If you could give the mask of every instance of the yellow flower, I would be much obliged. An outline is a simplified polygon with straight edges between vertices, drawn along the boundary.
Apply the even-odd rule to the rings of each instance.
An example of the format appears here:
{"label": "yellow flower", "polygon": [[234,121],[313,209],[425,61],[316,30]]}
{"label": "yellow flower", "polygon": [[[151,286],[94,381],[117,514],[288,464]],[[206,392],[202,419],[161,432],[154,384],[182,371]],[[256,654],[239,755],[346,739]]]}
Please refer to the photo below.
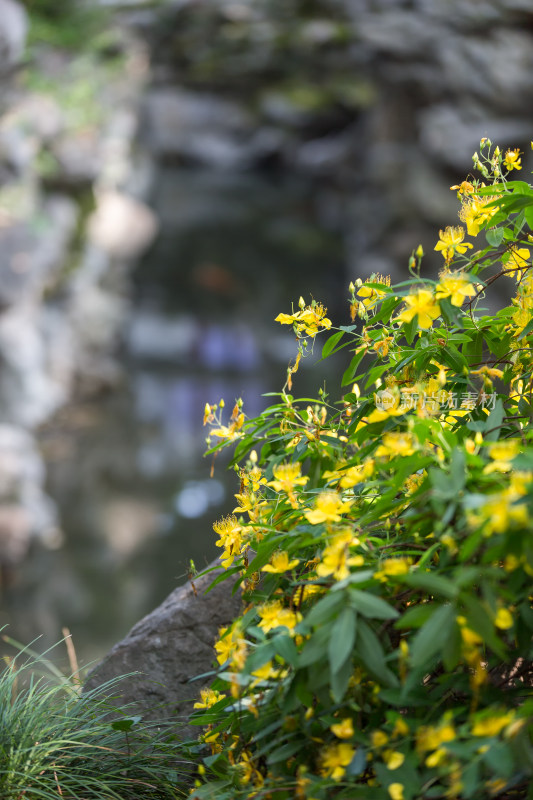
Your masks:
{"label": "yellow flower", "polygon": [[376,457],[408,456],[413,454],[416,450],[414,436],[408,432],[388,432],[383,434],[382,443],[376,450]]}
{"label": "yellow flower", "polygon": [[510,256],[504,265],[505,274],[514,277],[520,278],[522,275],[522,271],[531,266],[527,261],[530,257],[530,250],[526,248],[511,247]]}
{"label": "yellow flower", "polygon": [[[377,302],[385,296],[386,296],[387,292],[379,289],[363,285],[357,293],[357,296],[362,298],[362,303],[366,308],[370,309],[375,306]],[[390,276],[384,277],[380,275],[373,275],[364,282],[366,283],[379,283],[384,285],[390,287]]]}
{"label": "yellow flower", "polygon": [[511,461],[519,454],[521,447],[520,439],[509,439],[489,446],[489,456],[493,459],[493,463],[487,465],[483,470],[485,474],[490,474],[493,472],[508,472],[512,467]]}
{"label": "yellow flower", "polygon": [[329,329],[333,323],[326,316],[327,310],[324,306],[314,301],[309,306],[305,307],[302,299],[300,305],[301,307],[299,311],[291,315],[281,313],[274,319],[281,324],[292,324],[298,337],[307,336],[314,337],[320,328]]}
{"label": "yellow flower", "polygon": [[406,736],[409,732],[409,727],[405,721],[402,717],[398,717],[395,721],[393,732],[393,737],[402,736]]}
{"label": "yellow flower", "polygon": [[314,525],[328,521],[337,522],[341,521],[341,515],[349,511],[352,504],[348,501],[344,502],[340,496],[335,492],[330,492],[326,491],[320,493],[315,500],[315,508],[306,512],[305,516],[310,523]]}
{"label": "yellow flower", "polygon": [[320,774],[325,777],[330,777],[334,780],[339,781],[345,773],[347,767],[351,762],[355,753],[355,749],[351,745],[344,743],[327,746],[322,752],[320,762],[321,760]]}
{"label": "yellow flower", "polygon": [[368,459],[362,463],[348,468],[340,473],[340,486],[344,489],[350,488],[372,476],[374,469],[374,459]]}
{"label": "yellow flower", "polygon": [[412,559],[404,557],[402,558],[390,558],[383,560],[380,564],[380,569],[374,573],[374,577],[381,581],[386,581],[389,576],[397,576],[407,574],[412,563]]}
{"label": "yellow flower", "polygon": [[397,782],[393,782],[388,787],[388,792],[390,796],[391,800],[404,800],[404,794],[403,792],[404,788],[403,784]]}
{"label": "yellow flower", "polygon": [[486,196],[482,197],[473,197],[463,198],[462,205],[459,215],[460,219],[466,224],[468,234],[473,237],[477,236],[483,225],[487,222],[497,213],[499,209],[497,205],[490,205],[496,198],[492,196]]}
{"label": "yellow flower", "polygon": [[522,169],[521,164],[520,152],[518,148],[514,149],[508,149],[504,158],[504,163],[506,167],[511,172],[513,169],[520,170]]}
{"label": "yellow flower", "polygon": [[352,737],[354,733],[353,722],[351,718],[344,718],[338,723],[336,723],[330,726],[330,729],[338,739],[348,739]]}
{"label": "yellow flower", "polygon": [[194,704],[193,708],[197,709],[205,708],[209,708],[218,702],[222,699],[226,697],[226,695],[219,692],[210,688],[200,690],[200,696],[201,700],[195,703]]}
{"label": "yellow flower", "polygon": [[225,548],[221,562],[225,570],[233,563],[235,556],[240,554],[245,544],[244,537],[245,531],[238,522],[234,515],[228,515],[212,525],[214,530],[221,538],[216,542],[216,546]]}
{"label": "yellow flower", "polygon": [[232,665],[239,669],[243,668],[246,656],[247,644],[238,627],[228,630],[227,626],[219,629],[219,639],[215,644],[216,658],[219,664],[223,665],[226,661],[231,660]]}
{"label": "yellow flower", "polygon": [[502,533],[512,526],[527,526],[529,522],[527,504],[517,502],[526,492],[525,487],[521,485],[518,476],[512,476],[510,486],[502,492],[489,494],[480,508],[472,511],[467,515],[468,521],[473,528],[485,523],[484,534],[489,537],[492,533]]}
{"label": "yellow flower", "polygon": [[468,195],[474,193],[474,186],[469,182],[465,180],[459,185],[453,185],[450,189],[458,192],[458,196],[463,195]]}
{"label": "yellow flower", "polygon": [[301,465],[299,462],[276,465],[273,469],[274,479],[267,484],[277,491],[286,493],[292,506],[296,508],[296,498],[294,490],[295,486],[305,486],[309,479],[309,477],[301,475]]}
{"label": "yellow flower", "polygon": [[285,677],[287,674],[287,670],[274,669],[271,659],[262,666],[255,670],[251,673],[256,679],[251,686],[254,686],[266,680]]}
{"label": "yellow flower", "polygon": [[383,754],[383,759],[388,769],[392,771],[400,767],[404,762],[405,758],[404,754],[397,751],[390,750],[386,750]]}
{"label": "yellow flower", "polygon": [[[253,493],[257,492],[262,484],[266,484],[266,480],[261,469],[257,466],[253,466],[249,471],[243,470],[241,472],[241,477],[243,486],[249,489]],[[251,452],[255,454],[255,451]]]}
{"label": "yellow flower", "polygon": [[265,633],[277,627],[287,627],[291,633],[298,623],[302,620],[302,616],[300,612],[294,612],[287,608],[283,607],[280,601],[276,600],[262,605],[258,609],[258,613],[261,619],[258,625]]}
{"label": "yellow flower", "polygon": [[475,723],[472,728],[472,735],[474,736],[487,737],[496,736],[513,721],[515,715],[511,712],[501,712],[492,715],[484,716]]}
{"label": "yellow flower", "polygon": [[331,575],[337,580],[344,580],[350,573],[349,566],[362,566],[364,562],[363,556],[359,555],[348,557],[349,553],[348,549],[350,544],[355,544],[351,531],[346,531],[336,535],[329,546],[324,549],[321,562],[317,565],[316,572],[319,577],[326,577]]}
{"label": "yellow flower", "polygon": [[374,748],[379,748],[384,746],[388,741],[388,737],[386,733],[380,730],[372,731],[371,738],[371,743]]}
{"label": "yellow flower", "polygon": [[425,763],[427,767],[433,768],[440,765],[445,759],[449,752],[444,748],[438,748],[426,758]]}
{"label": "yellow flower", "polygon": [[299,559],[289,560],[289,554],[285,551],[279,551],[274,553],[271,559],[271,563],[264,566],[261,571],[269,573],[281,574],[293,568],[299,564]]}
{"label": "yellow flower", "polygon": [[203,421],[203,425],[204,425],[211,419],[213,419],[211,407],[209,403],[206,403],[204,409]]}
{"label": "yellow flower", "polygon": [[462,274],[446,272],[440,275],[439,283],[437,284],[435,296],[438,299],[450,297],[450,301],[453,306],[460,307],[466,298],[475,296],[476,292],[475,286]]}
{"label": "yellow flower", "polygon": [[500,608],[497,612],[495,618],[494,623],[496,627],[502,630],[510,629],[513,625],[513,618],[511,613],[508,609],[504,608]]}
{"label": "yellow flower", "polygon": [[421,726],[417,732],[417,737],[416,748],[419,753],[438,749],[442,744],[452,741],[457,737],[453,723],[445,716],[439,726]]}
{"label": "yellow flower", "polygon": [[418,324],[421,329],[428,329],[432,327],[434,321],[440,314],[440,307],[433,294],[428,290],[422,289],[405,297],[406,309],[399,314],[396,319],[401,322],[411,322],[414,317],[418,315]]}
{"label": "yellow flower", "polygon": [[472,244],[463,242],[465,232],[462,226],[448,226],[444,231],[439,231],[439,241],[434,249],[442,252],[446,264],[450,263],[456,252],[461,254],[465,253],[468,248],[473,248]]}

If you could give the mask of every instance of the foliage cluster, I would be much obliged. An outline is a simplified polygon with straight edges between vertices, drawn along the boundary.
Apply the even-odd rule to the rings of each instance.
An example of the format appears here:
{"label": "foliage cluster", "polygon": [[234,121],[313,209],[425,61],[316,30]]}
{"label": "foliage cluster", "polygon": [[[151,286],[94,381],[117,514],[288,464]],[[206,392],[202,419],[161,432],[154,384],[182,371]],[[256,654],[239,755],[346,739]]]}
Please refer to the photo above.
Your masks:
{"label": "foliage cluster", "polygon": [[185,795],[187,764],[178,760],[178,749],[171,727],[157,723],[143,722],[140,716],[130,716],[130,709],[112,702],[120,678],[84,694],[76,675],[66,678],[46,659],[25,647],[14,659],[10,659],[0,674],[0,795],[3,800],[75,800],[136,800],[140,797],[147,800],[174,800]]}
{"label": "foliage cluster", "polygon": [[[241,484],[234,513],[214,524],[226,576],[238,575],[245,603],[242,615],[221,632],[215,647],[218,671],[210,689],[203,691],[195,716],[206,752],[192,796],[197,800],[230,798],[402,800],[417,798],[531,798],[533,697],[531,577],[533,573],[533,279],[530,243],[533,239],[533,186],[511,177],[522,167],[519,150],[502,151],[484,139],[473,166],[481,175],[456,185],[462,224],[441,230],[436,249],[445,260],[437,281],[421,276],[422,247],[414,251],[409,261],[410,278],[394,286],[380,275],[350,284],[351,325],[334,328],[321,304],[300,300],[297,310],[276,319],[294,328],[299,351],[277,400],[256,419],[247,419],[239,401],[225,424],[223,403],[205,406],[213,453],[231,444]],[[338,401],[322,389],[317,399],[296,399],[290,392],[297,367],[324,331],[323,359],[343,349],[352,354],[341,380],[344,394]],[[515,292],[510,304],[501,303],[504,285]],[[503,306],[487,314],[483,301]]]}

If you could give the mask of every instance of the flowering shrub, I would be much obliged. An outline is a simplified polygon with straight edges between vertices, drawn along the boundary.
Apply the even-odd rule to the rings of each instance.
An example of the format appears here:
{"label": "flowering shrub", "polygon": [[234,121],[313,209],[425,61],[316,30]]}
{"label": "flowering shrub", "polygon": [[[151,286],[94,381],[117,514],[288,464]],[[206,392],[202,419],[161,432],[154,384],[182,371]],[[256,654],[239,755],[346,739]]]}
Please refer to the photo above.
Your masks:
{"label": "flowering shrub", "polygon": [[[522,169],[519,150],[501,151],[485,139],[473,162],[484,180],[468,179],[457,186],[462,225],[443,229],[435,248],[445,261],[438,281],[421,277],[422,247],[409,260],[410,278],[395,286],[381,276],[350,284],[351,325],[334,327],[321,304],[300,300],[297,312],[280,314],[277,321],[293,327],[298,343],[297,359],[289,368],[285,388],[259,418],[247,420],[239,401],[227,425],[219,406],[206,406],[205,421],[212,426],[212,451],[233,444],[241,482],[234,514],[214,524],[226,576],[238,574],[244,600],[243,614],[221,633],[215,647],[218,672],[211,689],[204,691],[194,714],[207,752],[191,795],[195,798],[231,798],[401,800],[416,798],[517,798],[529,796],[533,767],[532,630],[531,578],[533,574],[533,276],[530,249],[533,227],[533,186],[509,179],[510,171]],[[322,389],[317,400],[296,400],[290,392],[299,363],[324,332],[323,359],[345,348],[352,356],[340,381],[345,393],[338,401]],[[497,303],[505,284],[515,294],[510,304],[488,314],[482,302]]]}

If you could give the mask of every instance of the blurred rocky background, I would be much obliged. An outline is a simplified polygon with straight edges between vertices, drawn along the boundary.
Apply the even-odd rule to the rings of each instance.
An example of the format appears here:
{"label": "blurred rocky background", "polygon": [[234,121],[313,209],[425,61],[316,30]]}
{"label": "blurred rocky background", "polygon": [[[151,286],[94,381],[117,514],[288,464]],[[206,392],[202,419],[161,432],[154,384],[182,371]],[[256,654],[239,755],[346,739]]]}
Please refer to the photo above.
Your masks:
{"label": "blurred rocky background", "polygon": [[[69,626],[84,660],[99,656],[186,577],[191,557],[200,568],[215,555],[211,522],[232,507],[233,475],[225,475],[222,460],[209,480],[210,464],[201,458],[203,404],[243,396],[248,414],[258,413],[265,401],[260,394],[280,389],[293,347],[290,336],[276,329],[272,319],[302,294],[324,301],[339,323],[347,322],[346,285],[377,270],[401,280],[411,251],[422,243],[429,275],[442,266],[433,249],[438,228],[458,222],[456,196],[447,188],[465,178],[481,136],[524,151],[523,179],[529,179],[533,130],[533,6],[529,0],[161,0],[157,3],[129,0],[0,0],[0,513],[1,621],[14,637],[28,641],[40,633],[49,645]],[[295,390],[316,392],[303,371]]]}

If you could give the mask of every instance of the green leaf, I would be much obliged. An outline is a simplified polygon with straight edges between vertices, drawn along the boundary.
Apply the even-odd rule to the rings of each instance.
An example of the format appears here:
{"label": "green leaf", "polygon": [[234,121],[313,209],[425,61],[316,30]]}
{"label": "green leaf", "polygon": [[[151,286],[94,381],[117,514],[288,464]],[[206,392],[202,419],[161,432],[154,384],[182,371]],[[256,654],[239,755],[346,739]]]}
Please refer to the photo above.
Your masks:
{"label": "green leaf", "polygon": [[492,247],[498,247],[501,243],[503,239],[504,233],[504,228],[490,228],[485,233],[488,244]]}
{"label": "green leaf", "polygon": [[394,627],[399,630],[402,630],[412,628],[420,628],[434,612],[437,607],[435,603],[421,603],[421,604],[408,608],[397,621]]}
{"label": "green leaf", "polygon": [[488,612],[477,598],[465,592],[460,596],[466,609],[465,615],[467,620],[468,626],[476,632],[490,648],[502,658],[505,658],[505,648],[501,639],[495,634],[493,622]]}
{"label": "green leaf", "polygon": [[277,634],[271,641],[276,653],[278,653],[289,665],[294,666],[298,663],[298,652],[295,644],[289,634]]}
{"label": "green leaf", "polygon": [[404,323],[403,328],[405,337],[408,343],[408,344],[412,344],[415,336],[418,329],[418,315],[415,315],[409,323]]}
{"label": "green leaf", "polygon": [[353,666],[351,658],[348,658],[340,668],[339,670],[334,673],[330,672],[330,687],[333,698],[336,703],[340,703],[345,695],[350,679],[353,674]]}
{"label": "green leaf", "polygon": [[298,668],[309,666],[317,663],[326,657],[330,631],[326,626],[318,630],[305,644],[298,658]]}
{"label": "green leaf", "polygon": [[458,589],[454,583],[448,579],[442,576],[429,573],[421,573],[415,572],[398,577],[402,582],[414,588],[422,589],[433,595],[441,595],[449,599],[454,599],[458,593]]}
{"label": "green leaf", "polygon": [[346,775],[351,776],[355,776],[361,774],[365,770],[367,762],[366,751],[363,747],[359,747],[356,751],[350,763],[346,769]]}
{"label": "green leaf", "polygon": [[486,421],[485,426],[486,433],[484,437],[486,441],[494,441],[498,440],[501,426],[504,415],[504,409],[502,401],[499,397],[495,403],[494,407],[490,413]]}
{"label": "green leaf", "polygon": [[374,325],[379,322],[385,325],[388,323],[395,309],[403,301],[399,298],[395,297],[390,297],[382,302],[381,307],[377,314],[372,318],[372,322]]}
{"label": "green leaf", "polygon": [[356,352],[352,358],[348,367],[345,371],[342,377],[341,386],[345,386],[353,382],[358,368],[361,361],[367,352],[363,348],[360,352]]}
{"label": "green leaf", "polygon": [[118,730],[126,732],[130,730],[134,725],[138,723],[142,720],[142,716],[135,716],[133,717],[120,719],[112,722],[111,726],[114,730]]}
{"label": "green leaf", "polygon": [[452,626],[456,624],[454,610],[451,605],[447,604],[437,608],[416,635],[411,648],[411,662],[414,668],[423,665],[431,660],[436,653],[440,651],[445,644],[450,634]]}
{"label": "green leaf", "polygon": [[390,671],[385,665],[385,654],[379,640],[374,632],[366,622],[359,621],[356,654],[361,660],[372,674],[381,682],[387,686],[392,687],[398,686],[399,682],[395,674]]}
{"label": "green leaf", "polygon": [[350,603],[359,613],[368,618],[383,619],[394,619],[398,616],[398,612],[382,598],[371,593],[351,588],[349,593],[350,595]]}
{"label": "green leaf", "polygon": [[533,230],[533,206],[530,206],[526,208],[524,212],[527,223],[531,230]]}
{"label": "green leaf", "polygon": [[304,741],[297,739],[299,740],[287,742],[276,748],[266,757],[269,764],[274,764],[288,759],[305,745]]}
{"label": "green leaf", "polygon": [[530,334],[533,330],[533,318],[532,318],[522,331],[518,337],[518,341]]}
{"label": "green leaf", "polygon": [[344,665],[347,660],[351,658],[352,651],[356,637],[356,630],[357,616],[354,610],[349,607],[345,607],[342,611],[331,628],[331,633],[328,645],[328,658],[332,675],[336,674]]}
{"label": "green leaf", "polygon": [[454,448],[452,452],[450,467],[450,473],[452,481],[452,489],[455,497],[464,487],[466,476],[465,467],[466,469],[466,459],[464,451],[460,448]]}
{"label": "green leaf", "polygon": [[306,627],[320,626],[326,621],[337,614],[340,609],[346,604],[346,597],[342,594],[331,592],[327,594],[316,603],[305,617],[304,622]]}
{"label": "green leaf", "polygon": [[344,335],[344,331],[341,330],[336,332],[327,339],[323,346],[322,351],[322,359],[324,359],[333,352],[336,346],[341,339]]}

